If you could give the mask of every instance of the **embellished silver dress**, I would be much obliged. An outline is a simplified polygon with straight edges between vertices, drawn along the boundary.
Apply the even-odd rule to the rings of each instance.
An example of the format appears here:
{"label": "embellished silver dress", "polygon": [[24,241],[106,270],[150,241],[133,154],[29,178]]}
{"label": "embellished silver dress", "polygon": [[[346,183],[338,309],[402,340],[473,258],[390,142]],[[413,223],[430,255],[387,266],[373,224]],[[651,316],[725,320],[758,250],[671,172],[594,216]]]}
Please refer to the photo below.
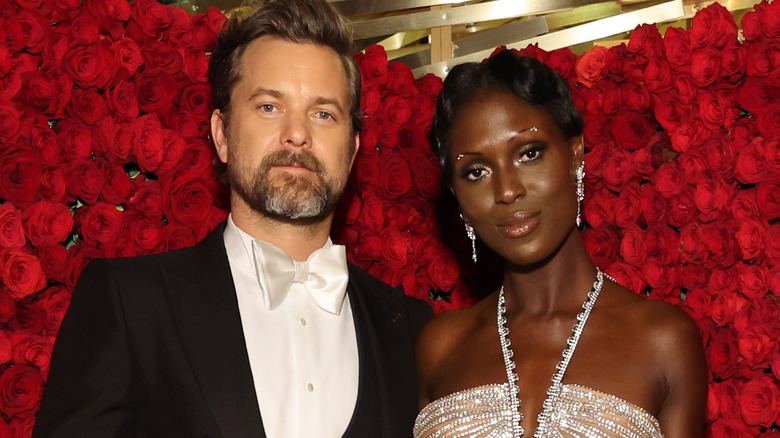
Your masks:
{"label": "embellished silver dress", "polygon": [[[599,270],[597,277],[574,327],[563,354],[563,359],[558,365],[538,420],[539,427],[534,434],[534,438],[659,438],[663,437],[657,419],[643,409],[620,398],[584,386],[560,383],[562,379],[588,317],[603,284],[603,275]],[[498,324],[508,379],[507,383],[485,385],[456,392],[431,402],[419,414],[414,425],[414,438],[459,438],[463,437],[518,438],[523,436],[522,417],[519,411],[520,403],[518,395],[517,379],[505,316],[503,287],[499,295]]]}

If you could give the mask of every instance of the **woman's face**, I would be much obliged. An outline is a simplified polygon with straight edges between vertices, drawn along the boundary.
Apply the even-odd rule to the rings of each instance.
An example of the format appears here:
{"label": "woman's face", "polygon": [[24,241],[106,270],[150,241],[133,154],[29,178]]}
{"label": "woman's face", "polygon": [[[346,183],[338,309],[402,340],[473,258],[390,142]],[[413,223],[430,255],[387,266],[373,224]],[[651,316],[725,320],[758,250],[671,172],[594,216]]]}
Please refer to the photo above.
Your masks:
{"label": "woman's face", "polygon": [[505,91],[483,90],[461,108],[452,129],[450,157],[453,164],[452,189],[460,205],[463,215],[472,225],[481,239],[492,249],[513,264],[525,265],[542,261],[562,245],[574,228],[577,209],[575,178],[575,171],[582,159],[582,142],[580,137],[567,141],[548,113]]}

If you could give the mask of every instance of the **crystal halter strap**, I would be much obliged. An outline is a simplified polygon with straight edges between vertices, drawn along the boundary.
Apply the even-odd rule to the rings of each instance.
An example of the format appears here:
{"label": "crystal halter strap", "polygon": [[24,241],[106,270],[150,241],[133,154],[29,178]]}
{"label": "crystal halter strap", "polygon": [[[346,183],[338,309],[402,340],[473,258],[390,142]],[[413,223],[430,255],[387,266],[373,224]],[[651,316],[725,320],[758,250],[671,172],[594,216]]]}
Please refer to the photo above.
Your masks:
{"label": "crystal halter strap", "polygon": [[[549,427],[550,416],[556,404],[561,393],[563,377],[579,340],[586,322],[602,289],[605,275],[597,268],[596,280],[593,285],[592,289],[588,292],[586,301],[582,304],[582,311],[577,315],[575,324],[572,329],[572,334],[567,340],[567,346],[562,353],[562,359],[556,366],[557,371],[552,378],[552,383],[547,392],[547,398],[543,401],[542,411],[538,417],[538,426],[533,438],[542,438]],[[513,435],[518,438],[524,436],[524,430],[521,424],[523,418],[520,408],[521,402],[519,396],[518,377],[509,335],[509,329],[507,324],[504,291],[503,285],[499,292],[498,301],[497,322],[503,356],[510,388],[510,402],[513,415]]]}

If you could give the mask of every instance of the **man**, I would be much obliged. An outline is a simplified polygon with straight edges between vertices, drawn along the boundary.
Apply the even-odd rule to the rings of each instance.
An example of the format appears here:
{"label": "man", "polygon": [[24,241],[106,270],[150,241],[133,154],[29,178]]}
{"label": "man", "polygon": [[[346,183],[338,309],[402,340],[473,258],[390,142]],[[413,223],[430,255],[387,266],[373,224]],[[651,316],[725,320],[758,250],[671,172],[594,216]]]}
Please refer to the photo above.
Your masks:
{"label": "man", "polygon": [[104,436],[169,437],[409,437],[417,410],[414,378],[413,337],[432,313],[426,304],[407,297],[347,262],[343,247],[333,245],[328,238],[334,212],[359,146],[360,112],[360,75],[348,53],[350,43],[344,20],[322,0],[268,0],[246,19],[230,18],[211,57],[210,76],[215,105],[211,120],[213,141],[231,187],[231,214],[227,221],[194,247],[148,257],[94,261],[83,273],[56,343],[49,378],[34,437],[100,437]]}

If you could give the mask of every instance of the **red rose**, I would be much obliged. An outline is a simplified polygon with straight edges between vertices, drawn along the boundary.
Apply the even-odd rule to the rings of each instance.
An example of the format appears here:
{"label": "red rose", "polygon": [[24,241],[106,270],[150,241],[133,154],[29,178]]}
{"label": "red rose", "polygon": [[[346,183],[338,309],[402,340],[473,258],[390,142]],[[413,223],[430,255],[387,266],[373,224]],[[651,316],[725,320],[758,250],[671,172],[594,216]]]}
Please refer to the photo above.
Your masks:
{"label": "red rose", "polygon": [[693,194],[693,199],[696,206],[700,212],[700,217],[705,221],[711,219],[722,209],[726,208],[732,197],[734,190],[732,186],[726,185],[723,181],[707,178],[697,182]]}
{"label": "red rose", "polygon": [[757,187],[756,194],[756,200],[759,210],[765,219],[772,220],[780,218],[780,178],[770,178],[760,182]]}
{"label": "red rose", "polygon": [[366,263],[382,260],[382,251],[384,247],[384,243],[378,234],[370,230],[362,230],[359,239],[360,245],[358,245],[359,250],[358,259]]}
{"label": "red rose", "polygon": [[780,104],[774,103],[757,112],[757,118],[759,130],[766,138],[773,139],[780,137]]}
{"label": "red rose", "polygon": [[[702,323],[702,320],[709,318],[709,311],[712,305],[713,297],[705,289],[695,289],[687,291],[686,298],[683,303],[688,312],[698,323]],[[730,347],[735,343],[733,342],[724,342]],[[712,336],[709,342],[710,344],[714,343],[714,336]],[[709,352],[710,345],[707,351],[709,357],[710,350]],[[709,366],[710,371],[713,371],[712,366]],[[734,349],[734,355],[736,359],[736,352]],[[681,273],[681,277],[684,277],[684,273]],[[710,362],[708,356],[708,364]]]}
{"label": "red rose", "polygon": [[686,105],[694,104],[698,96],[699,88],[694,84],[693,80],[689,74],[681,73],[674,77],[674,86],[677,92],[676,95],[680,102]]}
{"label": "red rose", "polygon": [[[108,108],[110,108],[112,116],[119,122],[126,122],[131,121],[138,117],[139,113],[139,106],[134,85],[126,81],[121,80],[108,90],[106,94]],[[114,136],[114,131],[110,133]]]}
{"label": "red rose", "polygon": [[19,208],[23,209],[35,202],[38,197],[38,190],[40,186],[42,171],[42,162],[39,151],[27,146],[7,145],[0,154],[0,199],[12,202]]}
{"label": "red rose", "polygon": [[699,265],[693,264],[686,264],[681,267],[680,279],[681,281],[681,287],[691,290],[704,287],[707,282],[708,276],[709,275],[708,271]]}
{"label": "red rose", "polygon": [[[529,56],[534,58],[546,64],[550,65],[549,58],[551,54],[543,49],[539,48],[538,44],[531,44],[519,50],[513,49],[509,49],[521,56]],[[506,50],[506,45],[498,46],[491,55],[492,56],[499,52],[499,51]]]}
{"label": "red rose", "polygon": [[0,366],[4,366],[10,362],[13,358],[13,345],[11,341],[5,331],[0,331]]}
{"label": "red rose", "polygon": [[[114,57],[119,69],[123,69],[127,72],[129,76],[135,75],[138,69],[145,64],[145,60],[141,53],[140,49],[135,41],[123,35],[122,37],[113,42],[109,48]],[[95,1],[94,3],[105,3]]]}
{"label": "red rose", "polygon": [[431,200],[438,200],[440,196],[441,184],[441,166],[434,162],[432,157],[425,155],[421,155],[411,161],[411,174],[414,175],[414,182],[418,192],[426,199]]}
{"label": "red rose", "polygon": [[163,210],[168,220],[182,223],[194,228],[200,227],[207,218],[211,207],[214,203],[216,198],[216,182],[213,178],[209,178],[189,172],[183,172],[174,178],[166,179],[162,186],[163,200]]}
{"label": "red rose", "polygon": [[727,80],[733,83],[739,81],[744,74],[746,65],[745,60],[745,51],[742,46],[735,42],[729,44],[722,50],[721,67],[721,75]]}
{"label": "red rose", "polygon": [[98,243],[107,244],[111,243],[118,236],[122,223],[122,213],[113,205],[100,202],[90,207],[87,206],[79,208],[76,212],[78,221],[80,222],[80,234],[86,241],[94,244]]}
{"label": "red rose", "polygon": [[57,141],[63,156],[69,161],[85,160],[90,158],[92,151],[92,136],[90,130],[83,124],[79,121],[74,119],[67,119],[58,124],[59,132],[57,136]]}
{"label": "red rose", "polygon": [[[745,425],[741,418],[739,403],[739,398],[740,392],[744,384],[744,380],[733,379],[729,379],[722,382],[713,382],[711,388],[716,395],[719,401],[721,416],[726,419],[737,419],[743,429]],[[732,438],[740,434],[720,435],[725,438]]]}
{"label": "red rose", "polygon": [[693,148],[683,151],[678,157],[678,163],[685,176],[685,181],[689,183],[696,183],[705,179],[707,175],[706,173],[708,166],[707,158],[704,150],[697,148]]}
{"label": "red rose", "polygon": [[102,190],[104,183],[104,174],[95,161],[95,160],[87,160],[77,161],[70,163],[70,170],[68,175],[69,187],[69,192],[75,197],[79,198],[88,204],[94,204],[97,200]]}
{"label": "red rose", "polygon": [[748,184],[755,184],[765,179],[769,170],[764,156],[762,143],[755,141],[740,151],[736,161],[735,176],[739,181]]}
{"label": "red rose", "polygon": [[401,270],[407,265],[409,246],[409,238],[398,230],[393,228],[385,228],[380,234],[384,244],[382,251],[382,259],[387,265],[390,270],[395,271]]}
{"label": "red rose", "polygon": [[680,227],[690,223],[697,216],[697,211],[695,203],[693,199],[692,191],[690,189],[686,189],[675,195],[672,195],[668,201],[669,209],[668,215],[669,219],[669,224],[673,226]]}
{"label": "red rose", "polygon": [[713,47],[721,49],[729,43],[733,43],[737,41],[738,31],[733,15],[725,8],[719,4],[713,4],[698,11],[693,18],[691,26],[689,30],[691,45],[696,48],[707,47]]}
{"label": "red rose", "polygon": [[761,28],[761,23],[760,14],[756,11],[748,11],[743,17],[741,21],[742,34],[745,40],[749,42],[753,42],[759,40],[763,36],[763,32]]}
{"label": "red rose", "polygon": [[737,191],[730,204],[730,209],[733,217],[738,223],[743,221],[746,219],[761,216],[756,201],[755,188],[750,188]]}
{"label": "red rose", "polygon": [[606,189],[596,191],[586,191],[586,201],[584,204],[584,211],[583,215],[586,222],[592,227],[597,228],[604,224],[608,224],[615,225],[614,211],[612,207],[618,197]]}
{"label": "red rose", "polygon": [[390,150],[395,149],[398,145],[400,140],[399,138],[400,128],[397,124],[390,122],[384,114],[379,118],[377,119],[379,130],[378,144],[381,146],[379,150],[381,150],[385,153],[391,153]]}
{"label": "red rose", "polygon": [[718,178],[726,182],[731,182],[734,178],[734,172],[736,160],[736,154],[731,141],[720,131],[716,131],[711,134],[704,146],[711,178]]}
{"label": "red rose", "polygon": [[125,203],[134,187],[132,181],[128,176],[123,167],[117,164],[110,164],[102,162],[102,168],[104,172],[104,177],[105,183],[101,192],[99,199],[110,204],[121,204]]}
{"label": "red rose", "polygon": [[705,268],[712,269],[719,267],[731,267],[736,261],[738,246],[734,237],[736,224],[728,223],[721,221],[714,221],[702,225],[702,242],[706,248],[708,255],[703,262]]}
{"label": "red rose", "polygon": [[159,220],[154,219],[140,215],[132,215],[128,228],[128,232],[131,239],[136,245],[146,250],[153,251],[164,241],[164,232],[163,223]]}
{"label": "red rose", "polygon": [[187,140],[178,135],[175,131],[168,129],[163,129],[163,147],[164,155],[163,160],[157,170],[158,175],[161,176],[167,173],[175,170],[180,166],[185,150],[191,147]]}
{"label": "red rose", "polygon": [[774,60],[777,50],[777,46],[767,41],[751,44],[747,46],[746,60],[747,64],[746,70],[748,76],[754,76],[765,77],[770,75],[776,67]]}
{"label": "red rose", "polygon": [[[192,48],[196,42],[195,36],[192,32],[192,24],[190,15],[183,8],[174,7],[168,9],[171,15],[171,24],[164,33],[162,40],[167,40],[181,48],[185,47]],[[206,55],[202,47],[199,49]]]}
{"label": "red rose", "polygon": [[65,55],[63,67],[65,71],[76,84],[85,89],[94,86],[101,90],[107,89],[114,78],[117,69],[117,65],[109,52],[99,44],[93,44],[91,45],[74,47]]}
{"label": "red rose", "polygon": [[147,66],[153,66],[157,73],[166,76],[172,76],[182,71],[184,63],[181,54],[173,44],[157,40],[152,40],[145,43],[141,46],[141,53],[145,60]]}
{"label": "red rose", "polygon": [[740,84],[736,98],[741,108],[752,113],[756,113],[769,105],[780,97],[780,84],[765,78],[749,76]]}
{"label": "red rose", "polygon": [[739,230],[736,234],[736,239],[741,249],[744,260],[753,260],[760,257],[763,252],[767,226],[764,221],[751,218],[743,220],[739,225]]}
{"label": "red rose", "polygon": [[7,368],[0,377],[0,409],[6,417],[10,418],[33,411],[39,406],[43,390],[43,378],[40,371],[36,368],[27,364],[17,364],[17,365]]}
{"label": "red rose", "polygon": [[415,80],[415,86],[419,92],[421,94],[430,98],[435,104],[435,102],[441,91],[443,84],[443,80],[432,73],[427,73],[427,74]]}
{"label": "red rose", "polygon": [[643,292],[647,286],[641,275],[640,271],[636,268],[623,262],[615,262],[605,272],[615,279],[621,285],[638,294]]}
{"label": "red rose", "polygon": [[[114,29],[118,27],[122,27],[120,23],[126,22],[130,17],[130,6],[126,0],[88,0],[84,2],[84,7],[96,20],[100,28],[103,32],[110,33]],[[127,39],[125,36],[121,39]]]}
{"label": "red rose", "polygon": [[68,237],[73,228],[73,217],[67,205],[65,204],[41,200],[23,211],[22,216],[27,235],[31,244],[35,246],[48,245],[54,245],[65,241]]}
{"label": "red rose", "polygon": [[590,112],[584,115],[585,122],[584,135],[586,145],[592,147],[597,145],[606,147],[612,143],[611,129],[612,125],[612,120],[606,115],[599,112]]}
{"label": "red rose", "polygon": [[721,61],[720,56],[721,54],[719,50],[710,46],[705,46],[704,48],[694,49],[691,61],[691,76],[695,84],[702,88],[710,86],[720,77]]}
{"label": "red rose", "polygon": [[649,61],[644,73],[645,77],[645,82],[649,90],[656,94],[660,94],[670,90],[673,86],[672,78],[673,78],[672,70],[667,60],[661,57],[652,57]]}
{"label": "red rose", "polygon": [[372,45],[365,49],[364,53],[358,53],[354,55],[356,61],[360,68],[364,85],[369,84],[385,84],[388,73],[388,66],[387,55],[384,47],[377,45]]}
{"label": "red rose", "polygon": [[772,3],[767,3],[765,2],[760,5],[757,5],[755,9],[761,13],[759,14],[763,31],[767,38],[773,39],[777,40],[780,35],[780,7]]}
{"label": "red rose", "polygon": [[443,251],[428,265],[427,272],[429,277],[435,287],[442,291],[451,291],[459,277],[459,266],[452,252],[450,251]]}
{"label": "red rose", "polygon": [[644,238],[643,231],[635,225],[629,229],[624,230],[620,246],[620,254],[625,262],[639,268],[647,261],[647,252]]}
{"label": "red rose", "polygon": [[617,201],[612,205],[615,215],[615,224],[621,228],[627,228],[635,224],[639,223],[642,211],[641,210],[639,196],[639,185],[635,182],[631,182],[621,191]]}
{"label": "red rose", "polygon": [[157,39],[163,31],[171,26],[172,15],[169,8],[153,0],[137,0],[131,4],[131,20],[128,24],[128,33],[132,28],[136,40],[143,37],[137,31],[137,30],[146,35],[150,39]]}
{"label": "red rose", "polygon": [[725,91],[711,92],[703,89],[698,98],[699,108],[699,115],[701,119],[708,128],[712,130],[717,130],[724,126],[728,128],[732,126],[739,116],[739,109],[736,107],[733,96]]}
{"label": "red rose", "polygon": [[400,126],[406,123],[412,115],[412,111],[407,102],[404,98],[397,96],[392,96],[384,102],[384,108],[387,115],[387,119],[396,125]]}
{"label": "red rose", "polygon": [[384,229],[384,207],[382,199],[381,199],[372,193],[363,197],[363,213],[360,222],[363,227],[370,229],[378,233]]}
{"label": "red rose", "polygon": [[34,71],[25,73],[21,75],[23,86],[14,100],[22,106],[39,113],[43,113],[51,118],[63,118],[65,107],[69,101],[73,87],[73,83],[61,69],[53,67],[44,67]]}
{"label": "red rose", "polygon": [[747,424],[765,427],[770,427],[774,425],[780,414],[778,411],[778,400],[780,400],[780,387],[775,379],[767,375],[762,375],[748,381],[742,389],[739,399],[739,404],[742,417]]}
{"label": "red rose", "polygon": [[36,366],[40,370],[43,377],[46,378],[49,370],[49,365],[52,347],[52,342],[40,336],[27,334],[12,335],[14,363],[21,364],[25,363]]}
{"label": "red rose", "polygon": [[163,214],[163,203],[160,184],[153,181],[143,181],[127,203],[128,210],[134,210],[148,217],[158,218],[162,218]]}
{"label": "red rose", "polygon": [[645,240],[645,245],[648,257],[655,259],[663,265],[679,264],[678,244],[679,236],[677,232],[668,227],[665,223],[660,223],[650,227],[644,232]]}
{"label": "red rose", "polygon": [[620,94],[624,103],[625,107],[620,110],[624,113],[626,109],[639,113],[643,113],[651,108],[652,102],[651,95],[646,86],[641,83],[623,83],[620,88]]}
{"label": "red rose", "polygon": [[82,90],[75,86],[68,108],[70,115],[78,118],[90,126],[100,121],[108,115],[108,107],[102,95],[97,93],[96,88],[90,88],[86,90]]}
{"label": "red rose", "polygon": [[158,117],[154,114],[147,114],[136,119],[133,123],[135,143],[134,152],[140,169],[144,172],[151,172],[157,169],[164,158],[162,126]]}
{"label": "red rose", "polygon": [[655,153],[658,149],[651,146],[649,146],[638,150],[634,154],[634,162],[633,164],[636,172],[644,177],[650,177],[655,171],[654,162],[659,154]]}
{"label": "red rose", "polygon": [[[664,130],[668,131],[672,131],[679,125],[688,118],[688,113],[686,110],[675,97],[667,94],[658,98],[656,103],[653,107],[655,118]],[[686,149],[676,149],[681,151]]]}
{"label": "red rose", "polygon": [[736,294],[740,288],[737,280],[738,276],[738,270],[734,267],[730,267],[726,269],[716,269],[712,270],[707,286],[710,292],[716,295],[722,296]]}
{"label": "red rose", "polygon": [[205,51],[210,52],[213,50],[217,35],[222,28],[227,18],[218,7],[210,6],[206,12],[192,17],[192,32],[197,43],[205,47]]}
{"label": "red rose", "polygon": [[3,290],[3,293],[0,293],[0,323],[7,324],[15,316],[16,310],[16,303],[14,299],[10,293],[5,293]]}
{"label": "red rose", "polygon": [[537,58],[548,65],[561,75],[569,84],[573,84],[576,79],[575,65],[577,61],[578,57],[569,47],[562,47],[564,48],[557,49],[549,53],[545,61],[541,58]]}
{"label": "red rose", "polygon": [[414,85],[414,76],[409,67],[402,63],[398,62],[395,62],[389,65],[387,80],[387,89],[392,93],[403,98],[407,99],[414,95],[419,93]]}
{"label": "red rose", "polygon": [[767,230],[766,237],[766,247],[765,252],[770,261],[771,261],[776,265],[780,264],[780,224],[776,223],[771,225]]}
{"label": "red rose", "polygon": [[177,100],[177,104],[185,111],[192,114],[200,116],[207,120],[210,115],[213,106],[210,87],[206,84],[202,84],[198,83],[189,85],[183,88]]}
{"label": "red rose", "polygon": [[754,265],[745,263],[738,264],[739,280],[741,287],[740,292],[748,298],[752,300],[759,300],[765,296],[769,291],[769,274],[768,269]]}
{"label": "red rose", "polygon": [[656,26],[651,24],[641,24],[631,34],[627,48],[628,52],[638,55],[646,60],[656,56],[662,55],[664,50],[663,40]]}
{"label": "red rose", "polygon": [[168,112],[173,105],[173,100],[179,88],[170,76],[155,68],[148,68],[142,73],[135,76],[136,89],[139,108],[142,112],[150,114],[164,114]]}
{"label": "red rose", "polygon": [[711,311],[713,321],[719,326],[723,327],[729,325],[733,320],[737,312],[745,303],[746,299],[736,294],[730,294],[728,295],[718,295],[713,303]]}
{"label": "red rose", "polygon": [[635,150],[647,146],[653,131],[649,120],[640,114],[633,112],[621,112],[616,116],[612,126],[612,134],[617,144],[628,149]]}
{"label": "red rose", "polygon": [[195,236],[190,228],[180,224],[170,224],[165,226],[163,236],[164,239],[161,248],[162,251],[170,251],[176,249],[188,247],[197,243]]}
{"label": "red rose", "polygon": [[50,167],[45,169],[44,170],[41,179],[39,192],[42,198],[57,203],[61,202],[67,193],[67,182],[63,171],[61,167]]}
{"label": "red rose", "polygon": [[688,33],[684,28],[669,26],[666,31],[663,40],[665,48],[666,59],[672,64],[679,68],[689,66],[692,54]]}
{"label": "red rose", "polygon": [[26,249],[22,248],[5,248],[0,253],[0,267],[2,271],[0,278],[14,298],[22,298],[39,291],[46,285],[46,279],[37,257]]}
{"label": "red rose", "polygon": [[633,180],[639,179],[632,166],[633,158],[630,152],[622,149],[614,149],[607,157],[604,164],[603,182],[605,186],[614,191],[618,192],[624,188]]}
{"label": "red rose", "polygon": [[661,165],[653,176],[653,183],[659,194],[668,199],[676,195],[679,195],[683,190],[685,185],[684,181],[685,181],[683,172],[676,162],[669,162]]}
{"label": "red rose", "polygon": [[26,238],[24,230],[21,211],[15,207],[11,202],[5,202],[0,207],[0,248],[5,247],[23,247],[26,243]]}
{"label": "red rose", "polygon": [[687,150],[688,148],[701,145],[707,139],[711,132],[704,125],[699,119],[687,119],[674,127],[670,135],[671,144],[673,150],[680,152]]}
{"label": "red rose", "polygon": [[76,284],[83,270],[90,261],[96,258],[104,257],[104,252],[83,240],[80,240],[68,250],[72,255],[72,261],[68,266],[69,270],[65,278],[65,283],[67,288],[72,291]]}
{"label": "red rose", "polygon": [[708,368],[717,379],[725,380],[734,376],[739,368],[738,355],[738,350],[736,347],[736,337],[733,329],[728,327],[724,328],[718,328],[715,334],[710,341],[706,349],[706,355]]}
{"label": "red rose", "polygon": [[53,281],[64,282],[65,276],[68,270],[68,266],[71,261],[71,255],[63,245],[57,244],[51,245],[41,245],[36,248],[36,253],[43,271],[48,279]]}
{"label": "red rose", "polygon": [[701,264],[706,256],[706,249],[702,243],[702,231],[699,223],[693,222],[695,223],[689,223],[680,230],[680,237],[679,248],[682,261],[693,264]]}
{"label": "red rose", "polygon": [[588,87],[592,86],[599,78],[602,69],[606,63],[607,48],[597,45],[580,56],[575,65],[575,71],[579,82]]}

